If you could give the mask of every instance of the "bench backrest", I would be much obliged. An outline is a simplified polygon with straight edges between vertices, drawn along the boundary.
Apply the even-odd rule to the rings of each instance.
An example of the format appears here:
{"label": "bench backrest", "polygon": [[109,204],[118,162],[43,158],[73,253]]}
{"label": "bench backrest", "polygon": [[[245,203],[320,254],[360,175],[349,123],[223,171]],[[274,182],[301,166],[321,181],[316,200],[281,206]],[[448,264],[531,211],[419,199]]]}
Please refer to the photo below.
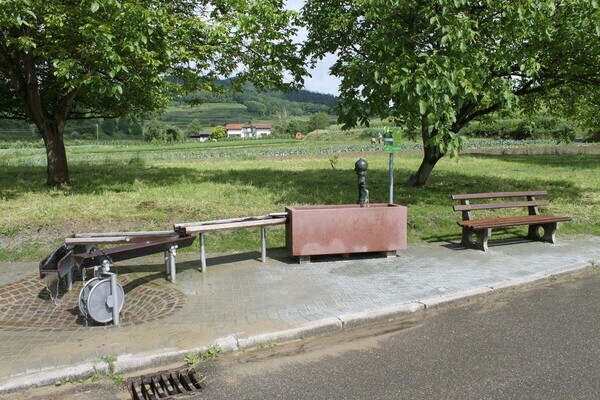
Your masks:
{"label": "bench backrest", "polygon": [[[459,200],[461,204],[453,207],[455,211],[462,211],[462,220],[471,220],[472,216],[471,211],[478,210],[526,207],[528,208],[529,215],[539,215],[538,206],[546,206],[551,203],[547,200],[536,200],[535,196],[543,196],[547,195],[547,190],[539,190],[535,191],[509,192],[480,193],[468,194],[458,194],[452,195],[452,200]],[[525,197],[527,201],[517,201],[471,204],[470,200],[481,200],[500,199],[517,198],[520,197]]]}

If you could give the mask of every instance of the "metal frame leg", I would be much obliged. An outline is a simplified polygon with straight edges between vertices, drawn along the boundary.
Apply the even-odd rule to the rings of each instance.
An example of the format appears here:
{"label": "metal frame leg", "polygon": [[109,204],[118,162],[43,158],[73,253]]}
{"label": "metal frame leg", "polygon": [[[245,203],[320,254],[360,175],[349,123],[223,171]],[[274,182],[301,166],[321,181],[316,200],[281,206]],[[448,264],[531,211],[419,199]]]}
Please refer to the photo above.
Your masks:
{"label": "metal frame leg", "polygon": [[205,244],[205,240],[204,235],[202,232],[200,235],[199,233],[200,243],[200,251],[201,271],[202,273],[206,272],[206,259]]}
{"label": "metal frame leg", "polygon": [[175,283],[176,279],[176,258],[175,260],[177,246],[173,246],[169,249],[168,254],[168,266],[170,278],[170,282]]}
{"label": "metal frame leg", "polygon": [[166,252],[165,250],[164,255],[165,271],[167,279],[168,281],[170,273],[169,259],[169,255],[167,250]]}
{"label": "metal frame leg", "polygon": [[66,277],[67,291],[71,291],[73,286],[73,270],[72,268],[67,272]]}
{"label": "metal frame leg", "polygon": [[266,229],[265,227],[261,227],[261,259],[264,264],[266,261]]}

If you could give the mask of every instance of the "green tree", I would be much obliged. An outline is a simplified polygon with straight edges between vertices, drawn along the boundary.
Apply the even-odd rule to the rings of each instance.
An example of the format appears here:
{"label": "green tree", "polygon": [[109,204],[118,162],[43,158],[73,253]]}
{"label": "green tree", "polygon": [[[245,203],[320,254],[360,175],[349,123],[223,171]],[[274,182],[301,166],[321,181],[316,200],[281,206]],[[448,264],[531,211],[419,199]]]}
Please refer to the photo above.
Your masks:
{"label": "green tree", "polygon": [[137,137],[142,137],[143,135],[143,128],[141,124],[141,123],[136,120],[134,120],[131,126],[130,131],[130,136]]}
{"label": "green tree", "polygon": [[262,116],[267,114],[267,106],[261,102],[250,100],[247,101],[243,103],[246,107],[248,112],[251,114]]}
{"label": "green tree", "polygon": [[188,137],[192,135],[198,134],[202,129],[202,125],[200,121],[201,120],[195,119],[190,122],[190,124],[186,127],[185,134]]}
{"label": "green tree", "polygon": [[220,139],[228,137],[227,136],[227,131],[225,127],[220,125],[214,128],[210,135],[210,138],[216,140]]}
{"label": "green tree", "polygon": [[309,34],[303,51],[313,62],[330,53],[336,54],[337,59],[331,69],[331,74],[340,78],[340,101],[337,108],[340,121],[347,127],[368,123],[374,117],[390,119],[408,129],[419,129],[424,146],[423,160],[417,172],[408,179],[407,187],[424,185],[437,162],[447,154],[457,154],[461,141],[460,131],[469,122],[492,112],[509,109],[533,110],[536,104],[562,91],[572,93],[597,93],[600,86],[600,8],[598,0],[490,0],[486,1],[450,0],[353,0],[308,0],[302,12]]}
{"label": "green tree", "polygon": [[147,125],[143,132],[143,137],[145,141],[154,143],[161,142],[165,141],[166,134],[164,129],[156,119],[152,119]]}
{"label": "green tree", "polygon": [[114,119],[106,119],[102,122],[101,126],[104,133],[110,136],[114,135],[118,130],[118,121]]}
{"label": "green tree", "polygon": [[312,132],[312,130],[326,129],[330,124],[330,118],[328,114],[324,112],[320,112],[313,114],[309,119],[309,128]]}
{"label": "green tree", "polygon": [[172,97],[188,91],[211,87],[217,77],[237,74],[240,81],[251,80],[260,88],[282,83],[283,72],[295,82],[300,82],[303,71],[295,50],[293,22],[297,15],[291,11],[283,11],[281,1],[227,0],[89,0],[74,1],[52,0],[2,0],[0,11],[0,118],[18,118],[34,123],[44,140],[47,156],[47,185],[58,186],[68,183],[69,177],[64,140],[65,125],[69,119],[95,117],[116,118],[122,115],[136,115],[164,109]]}
{"label": "green tree", "polygon": [[165,130],[165,140],[170,143],[177,142],[181,141],[183,139],[183,135],[181,131],[178,127],[174,126],[168,126]]}

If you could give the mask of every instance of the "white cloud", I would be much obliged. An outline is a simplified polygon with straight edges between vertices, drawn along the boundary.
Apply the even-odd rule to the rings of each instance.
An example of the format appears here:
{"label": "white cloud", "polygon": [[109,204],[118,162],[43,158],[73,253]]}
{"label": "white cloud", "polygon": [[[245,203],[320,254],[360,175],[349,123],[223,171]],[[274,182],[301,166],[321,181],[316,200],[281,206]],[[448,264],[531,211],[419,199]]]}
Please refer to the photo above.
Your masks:
{"label": "white cloud", "polygon": [[310,71],[311,77],[305,78],[305,88],[311,91],[321,93],[337,95],[339,94],[339,85],[340,81],[339,78],[330,75],[329,69],[335,60],[335,55],[330,55],[317,63],[316,67]]}

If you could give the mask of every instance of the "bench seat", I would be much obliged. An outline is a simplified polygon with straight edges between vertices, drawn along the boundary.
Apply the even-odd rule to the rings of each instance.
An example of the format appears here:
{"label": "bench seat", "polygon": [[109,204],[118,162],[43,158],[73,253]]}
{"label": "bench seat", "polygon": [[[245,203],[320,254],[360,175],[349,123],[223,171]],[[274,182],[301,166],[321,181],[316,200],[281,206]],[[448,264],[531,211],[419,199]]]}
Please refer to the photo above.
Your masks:
{"label": "bench seat", "polygon": [[458,225],[476,230],[480,229],[530,225],[541,225],[558,222],[563,222],[570,221],[571,217],[564,217],[552,215],[526,215],[528,216],[504,217],[468,220],[469,221],[458,221]]}

